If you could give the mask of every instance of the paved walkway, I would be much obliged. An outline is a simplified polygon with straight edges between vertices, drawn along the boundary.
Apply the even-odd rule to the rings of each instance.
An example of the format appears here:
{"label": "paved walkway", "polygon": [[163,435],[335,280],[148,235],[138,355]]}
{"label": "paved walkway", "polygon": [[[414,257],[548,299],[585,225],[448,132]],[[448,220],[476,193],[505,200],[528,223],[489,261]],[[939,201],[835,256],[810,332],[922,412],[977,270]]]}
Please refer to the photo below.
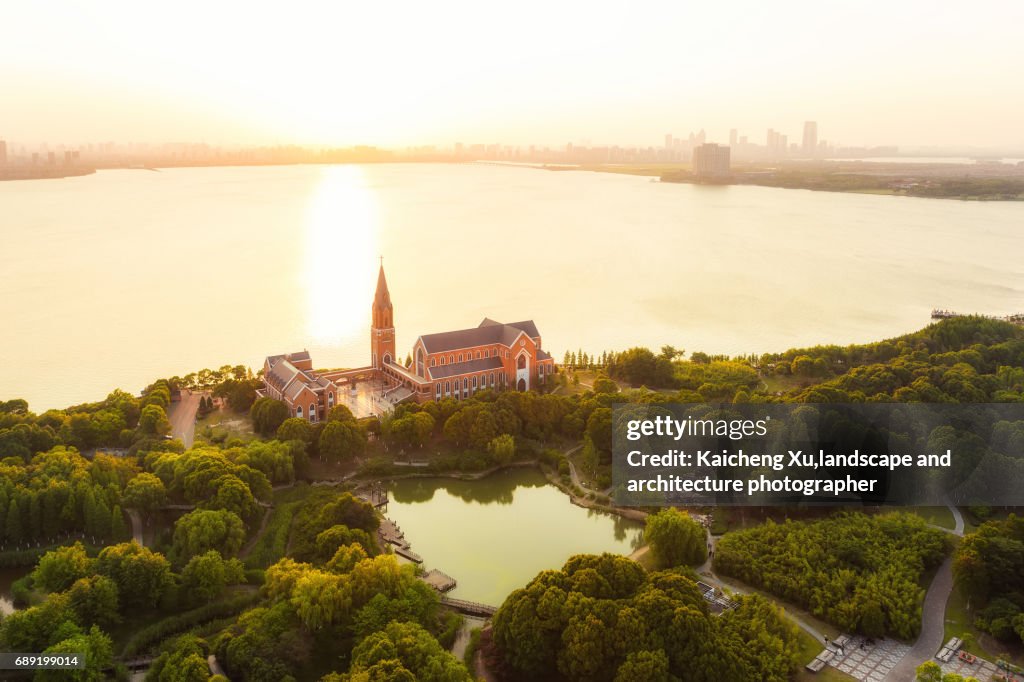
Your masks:
{"label": "paved walkway", "polygon": [[137,510],[131,509],[126,510],[131,526],[133,540],[141,546],[144,546],[143,529],[142,519]]}
{"label": "paved walkway", "polygon": [[[902,682],[913,679],[918,666],[934,657],[944,643],[945,617],[946,606],[954,586],[952,571],[952,558],[947,558],[939,568],[926,594],[922,609],[922,625],[920,634],[915,642],[898,665],[894,667],[886,678],[886,682]],[[964,519],[956,505],[948,505],[955,519],[955,529],[942,529],[956,536],[962,536],[964,531]]]}
{"label": "paved walkway", "polygon": [[926,594],[922,609],[922,626],[920,635],[904,657],[885,679],[892,682],[903,682],[914,678],[916,668],[922,663],[932,659],[944,643],[944,632],[946,604],[953,588],[952,559],[948,557],[940,567]]}
{"label": "paved walkway", "polygon": [[194,393],[186,389],[181,391],[181,399],[171,404],[167,412],[168,418],[171,423],[171,435],[184,443],[186,449],[192,447],[194,442],[196,415],[198,410],[201,394]]}
{"label": "paved walkway", "polygon": [[906,660],[907,652],[911,649],[908,645],[889,638],[878,640],[868,645],[863,637],[858,636],[850,639],[843,649],[844,654],[836,656],[830,665],[862,682],[881,682],[887,679],[897,679],[901,682],[912,682],[916,674],[912,670],[909,676],[891,677],[899,667],[902,660]]}

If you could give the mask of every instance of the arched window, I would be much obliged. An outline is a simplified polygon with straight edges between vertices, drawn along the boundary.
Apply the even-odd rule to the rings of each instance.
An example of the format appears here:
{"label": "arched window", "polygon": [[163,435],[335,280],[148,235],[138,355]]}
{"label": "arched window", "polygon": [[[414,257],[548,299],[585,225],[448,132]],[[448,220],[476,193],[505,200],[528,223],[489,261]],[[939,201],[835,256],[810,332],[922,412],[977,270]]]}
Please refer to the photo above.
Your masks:
{"label": "arched window", "polygon": [[442,357],[441,355],[440,362],[441,365],[445,365],[446,363],[446,359],[443,355]]}
{"label": "arched window", "polygon": [[435,400],[440,400],[441,396],[441,385],[439,381],[435,386]]}
{"label": "arched window", "polygon": [[480,351],[476,351],[475,356],[476,359],[480,359],[481,358],[481,354]]}
{"label": "arched window", "polygon": [[296,417],[301,418],[303,417],[303,411],[301,406],[296,406]]}
{"label": "arched window", "polygon": [[490,372],[490,386],[493,387],[495,386],[495,376],[494,372]]}
{"label": "arched window", "polygon": [[455,360],[454,359],[454,354],[450,355],[448,360],[449,364],[454,364]]}
{"label": "arched window", "polygon": [[334,403],[334,395],[333,391],[332,391],[328,393],[328,405],[329,407],[333,407]]}
{"label": "arched window", "polygon": [[446,380],[445,385],[445,396],[451,395],[450,394],[450,382]]}
{"label": "arched window", "polygon": [[432,356],[430,359],[430,367],[434,367],[435,365],[435,360]]}
{"label": "arched window", "polygon": [[419,376],[422,377],[424,376],[424,359],[422,346],[421,348],[417,348],[417,364],[416,371]]}
{"label": "arched window", "polygon": [[309,418],[311,422],[317,422],[317,416],[316,411],[315,404],[311,403],[309,406]]}
{"label": "arched window", "polygon": [[518,356],[517,363],[517,369],[526,369],[526,358],[525,354]]}
{"label": "arched window", "polygon": [[472,386],[474,390],[478,388],[478,381],[477,376],[473,376]]}
{"label": "arched window", "polygon": [[468,378],[463,378],[462,383],[462,388],[464,393],[468,391]]}
{"label": "arched window", "polygon": [[460,353],[458,357],[458,362],[462,363],[463,361],[463,354]]}

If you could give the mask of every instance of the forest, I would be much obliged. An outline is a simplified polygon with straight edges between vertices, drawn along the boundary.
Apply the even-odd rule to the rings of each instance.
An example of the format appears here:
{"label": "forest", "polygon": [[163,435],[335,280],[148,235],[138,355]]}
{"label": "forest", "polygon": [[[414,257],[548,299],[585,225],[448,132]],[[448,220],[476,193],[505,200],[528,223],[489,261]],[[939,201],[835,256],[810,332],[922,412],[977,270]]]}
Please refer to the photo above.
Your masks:
{"label": "forest", "polygon": [[726,534],[717,542],[713,567],[723,575],[732,576],[793,603],[848,632],[859,632],[871,637],[890,635],[904,639],[914,638],[919,632],[924,589],[921,585],[922,576],[941,562],[950,549],[945,532],[927,525],[919,516],[898,512],[870,516],[854,512],[838,512],[824,519],[775,523],[769,519],[762,525]]}
{"label": "forest", "polygon": [[493,619],[493,628],[483,646],[489,669],[501,680],[571,680],[583,682],[669,682],[674,679],[698,682],[745,680],[786,681],[798,667],[796,626],[766,599],[755,596],[740,598],[738,607],[718,616],[711,615],[690,571],[679,569],[649,573],[628,558],[606,554],[571,557],[561,569],[542,571],[527,586],[511,593]]}
{"label": "forest", "polygon": [[[88,650],[90,665],[77,679],[125,678],[124,661],[152,657],[148,680],[207,680],[206,656],[215,655],[232,680],[470,680],[468,668],[448,652],[460,622],[408,567],[399,566],[377,541],[377,515],[343,486],[309,486],[314,466],[345,467],[363,481],[393,475],[398,457],[424,459],[423,473],[478,472],[517,461],[535,461],[571,491],[567,453],[580,445],[575,464],[601,488],[610,484],[612,405],[619,402],[1024,402],[1024,328],[993,320],[957,317],[895,339],[846,347],[826,346],[731,358],[665,348],[574,354],[543,392],[480,392],[468,400],[400,405],[383,419],[358,419],[339,405],[319,424],[289,417],[282,403],[255,396],[260,377],[240,366],[157,380],[137,397],[116,389],[102,401],[35,414],[22,399],[0,401],[0,565],[28,570],[10,589],[19,609],[0,622],[0,644],[9,651]],[[574,557],[559,571],[545,571],[505,601],[479,646],[501,679],[529,679],[543,671],[553,679],[742,679],[754,669],[773,680],[789,679],[795,664],[793,628],[766,599],[750,599],[722,616],[710,616],[688,569],[672,566],[702,560],[703,545],[688,523],[667,513],[651,532],[661,570],[651,573],[620,557]],[[917,634],[923,577],[950,551],[945,535],[908,514],[839,514],[727,532],[714,553],[715,569],[788,600],[849,631],[909,638]],[[1006,641],[1022,638],[1024,539],[1019,518],[997,515],[964,538],[955,555],[956,580],[973,595],[978,627]],[[171,437],[167,410],[181,389],[203,391],[202,412],[212,411],[214,397],[231,413],[251,418],[253,437],[202,440],[189,449]],[[994,424],[987,441],[1010,453],[1024,450],[1024,423]],[[136,525],[149,539],[144,547],[130,541]],[[759,632],[770,633],[754,646],[740,645]]]}

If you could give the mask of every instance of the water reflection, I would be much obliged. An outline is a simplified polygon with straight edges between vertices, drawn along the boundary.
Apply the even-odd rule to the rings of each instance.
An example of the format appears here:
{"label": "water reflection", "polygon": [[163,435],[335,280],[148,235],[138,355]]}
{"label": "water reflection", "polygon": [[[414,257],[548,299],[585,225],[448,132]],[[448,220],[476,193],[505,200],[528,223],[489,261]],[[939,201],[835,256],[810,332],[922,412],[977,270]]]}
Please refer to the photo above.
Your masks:
{"label": "water reflection", "polygon": [[456,579],[458,584],[452,596],[497,605],[513,590],[524,585],[542,570],[559,568],[574,554],[611,552],[619,554],[630,554],[642,542],[642,525],[634,521],[573,505],[565,494],[552,485],[536,469],[518,468],[502,471],[477,481],[462,481],[442,479],[406,479],[393,482],[387,516],[400,526],[415,552],[424,557],[426,567],[442,570]]}
{"label": "water reflection", "polygon": [[338,166],[326,168],[310,203],[307,215],[305,260],[302,273],[307,297],[307,321],[309,334],[319,343],[336,342],[363,330],[366,324],[368,302],[372,299],[372,288],[376,280],[377,233],[378,229],[376,198],[366,179],[363,168],[358,166]]}
{"label": "water reflection", "polygon": [[420,503],[430,501],[438,490],[446,491],[449,495],[469,503],[509,505],[513,503],[515,490],[520,487],[535,488],[547,485],[547,481],[541,473],[532,469],[522,469],[499,472],[479,480],[470,481],[440,478],[436,479],[406,479],[393,482],[390,488],[393,500],[403,503]]}

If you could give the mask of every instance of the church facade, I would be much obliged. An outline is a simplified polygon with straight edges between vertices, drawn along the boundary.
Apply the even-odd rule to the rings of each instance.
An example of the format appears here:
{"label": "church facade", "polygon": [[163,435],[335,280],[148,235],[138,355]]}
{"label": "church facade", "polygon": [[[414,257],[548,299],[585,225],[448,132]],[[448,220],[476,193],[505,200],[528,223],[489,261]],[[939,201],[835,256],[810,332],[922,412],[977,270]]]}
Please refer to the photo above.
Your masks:
{"label": "church facade", "polygon": [[406,367],[395,361],[395,330],[393,320],[393,308],[384,272],[381,266],[372,310],[371,355],[375,367],[410,392],[410,397],[420,402],[437,401],[447,398],[464,399],[483,389],[526,391],[547,382],[554,371],[554,360],[542,347],[541,336],[533,320],[505,324],[486,317],[477,327],[418,336],[412,347],[410,366]]}
{"label": "church facade", "polygon": [[397,357],[393,306],[384,271],[381,264],[371,312],[370,346],[371,364],[361,368],[318,373],[312,369],[312,361],[307,351],[266,357],[264,368],[264,385],[258,394],[285,401],[291,415],[315,422],[325,419],[327,413],[342,397],[341,391],[361,381],[379,381],[382,385],[382,398],[392,404],[408,400],[420,402],[437,401],[447,398],[466,399],[483,390],[530,390],[548,382],[554,371],[554,360],[542,347],[541,335],[532,320],[504,324],[486,317],[477,327],[418,336],[413,346],[410,366],[402,365]]}

